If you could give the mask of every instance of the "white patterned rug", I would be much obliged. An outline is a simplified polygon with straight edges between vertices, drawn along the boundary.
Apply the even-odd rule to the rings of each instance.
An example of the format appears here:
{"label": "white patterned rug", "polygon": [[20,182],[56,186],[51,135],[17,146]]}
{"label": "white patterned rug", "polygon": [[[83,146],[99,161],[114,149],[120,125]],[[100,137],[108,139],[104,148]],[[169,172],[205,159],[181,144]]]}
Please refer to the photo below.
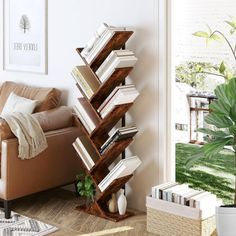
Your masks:
{"label": "white patterned rug", "polygon": [[5,219],[3,210],[1,208],[0,210],[0,236],[42,236],[47,235],[58,230],[56,227],[47,224],[37,220],[20,215],[14,212],[11,213],[12,217],[9,219]]}

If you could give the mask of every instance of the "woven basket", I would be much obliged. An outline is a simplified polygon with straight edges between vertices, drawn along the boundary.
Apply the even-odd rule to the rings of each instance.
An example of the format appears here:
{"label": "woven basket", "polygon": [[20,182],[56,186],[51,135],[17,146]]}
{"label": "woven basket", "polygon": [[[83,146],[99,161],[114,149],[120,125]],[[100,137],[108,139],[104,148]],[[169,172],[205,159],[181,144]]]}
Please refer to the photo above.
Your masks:
{"label": "woven basket", "polygon": [[[193,211],[193,209],[189,209],[191,207],[181,206],[176,206],[177,204],[169,202],[163,203],[172,207],[168,208],[166,213],[163,209],[156,209],[159,206],[155,206],[155,209],[152,206],[156,199],[150,202],[153,204],[147,203],[147,230],[148,232],[157,234],[161,236],[211,236],[215,235],[214,232],[216,227],[215,224],[215,215],[213,215],[204,219],[198,218],[195,216],[198,214],[191,214]],[[186,212],[186,217],[182,215],[185,213],[181,213],[179,216],[177,211],[177,213],[174,212],[175,207],[180,208],[184,210],[179,212]],[[188,210],[191,211],[189,214]],[[162,200],[157,200],[163,202]],[[169,212],[172,211],[172,213]],[[190,217],[187,216],[190,215]]]}

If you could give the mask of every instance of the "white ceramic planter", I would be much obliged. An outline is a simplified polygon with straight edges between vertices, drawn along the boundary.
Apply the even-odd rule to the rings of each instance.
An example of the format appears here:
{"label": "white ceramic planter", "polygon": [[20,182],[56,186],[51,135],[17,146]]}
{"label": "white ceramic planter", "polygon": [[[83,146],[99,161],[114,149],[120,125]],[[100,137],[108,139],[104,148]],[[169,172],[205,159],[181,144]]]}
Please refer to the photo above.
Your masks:
{"label": "white ceramic planter", "polygon": [[236,234],[236,208],[234,207],[217,207],[216,210],[216,224],[217,232],[218,236],[235,236]]}

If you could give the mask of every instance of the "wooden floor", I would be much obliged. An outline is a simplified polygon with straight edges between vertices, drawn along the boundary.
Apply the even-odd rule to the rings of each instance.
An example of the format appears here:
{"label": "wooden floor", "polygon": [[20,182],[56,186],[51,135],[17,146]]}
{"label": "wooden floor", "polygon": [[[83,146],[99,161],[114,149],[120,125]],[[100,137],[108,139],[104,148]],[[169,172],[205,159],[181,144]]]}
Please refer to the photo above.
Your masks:
{"label": "wooden floor", "polygon": [[53,236],[73,236],[78,235],[89,236],[110,235],[119,236],[152,236],[154,235],[146,232],[146,214],[137,212],[135,216],[123,221],[116,223],[112,222],[77,211],[75,209],[79,202],[78,198],[76,197],[74,193],[60,189],[50,191],[37,194],[21,199],[15,201],[12,206],[13,210],[26,216],[34,218],[58,227],[60,230],[50,235]]}

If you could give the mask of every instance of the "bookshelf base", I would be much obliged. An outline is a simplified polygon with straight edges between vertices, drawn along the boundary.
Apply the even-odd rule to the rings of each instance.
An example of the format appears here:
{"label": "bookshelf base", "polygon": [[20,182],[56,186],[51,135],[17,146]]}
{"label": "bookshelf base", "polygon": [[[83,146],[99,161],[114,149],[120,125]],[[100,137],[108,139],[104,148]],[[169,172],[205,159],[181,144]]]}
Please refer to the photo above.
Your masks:
{"label": "bookshelf base", "polygon": [[82,206],[78,206],[77,205],[76,210],[85,212],[91,215],[93,215],[109,220],[114,222],[118,222],[134,215],[134,213],[129,211],[127,211],[125,215],[119,215],[119,213],[112,213],[106,212],[104,211],[99,214],[97,213],[99,212],[94,212],[94,210],[89,207],[88,207],[85,205],[80,205]]}

